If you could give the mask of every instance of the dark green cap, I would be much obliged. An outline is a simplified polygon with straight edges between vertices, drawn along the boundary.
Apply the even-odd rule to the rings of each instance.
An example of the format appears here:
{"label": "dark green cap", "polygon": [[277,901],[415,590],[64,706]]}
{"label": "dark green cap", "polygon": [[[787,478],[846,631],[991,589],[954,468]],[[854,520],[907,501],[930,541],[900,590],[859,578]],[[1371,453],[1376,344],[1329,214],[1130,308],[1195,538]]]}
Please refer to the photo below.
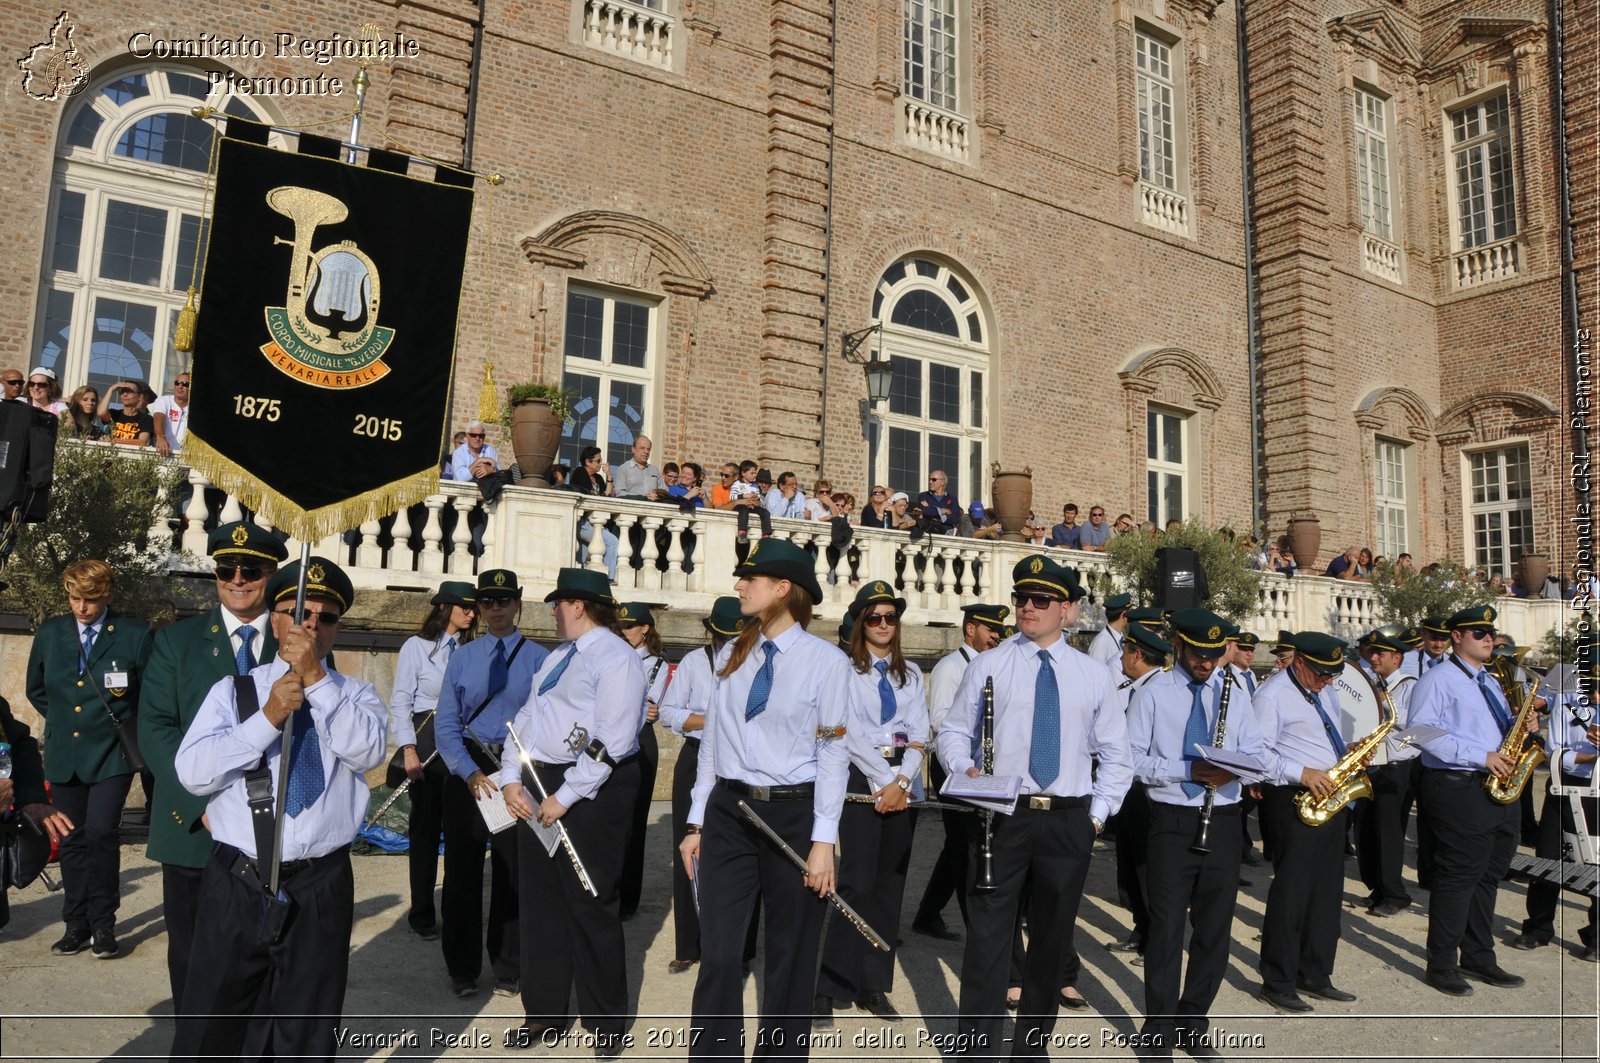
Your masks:
{"label": "dark green cap", "polygon": [[1381,628],[1367,634],[1366,644],[1370,649],[1404,654],[1409,652],[1409,647],[1399,635],[1388,633]]}
{"label": "dark green cap", "polygon": [[1057,595],[1070,602],[1077,601],[1087,594],[1079,582],[1075,571],[1041,554],[1033,554],[1022,559],[1013,568],[1013,591],[1043,591]]}
{"label": "dark green cap", "polygon": [[742,615],[740,599],[735,596],[721,596],[715,600],[711,613],[702,620],[703,625],[714,634],[723,637],[734,637],[741,634],[748,620]]}
{"label": "dark green cap", "polygon": [[733,574],[737,577],[764,575],[789,581],[805,590],[810,596],[814,604],[820,603],[823,596],[815,575],[815,563],[807,552],[787,540],[767,538],[752,543],[744,561],[736,567]]}
{"label": "dark green cap", "polygon": [[436,606],[444,604],[472,607],[476,606],[476,588],[472,583],[463,581],[446,581],[441,583],[430,604]]}
{"label": "dark green cap", "polygon": [[1438,615],[1425,617],[1420,625],[1424,635],[1445,636],[1449,634],[1449,617]]}
{"label": "dark green cap", "polygon": [[631,602],[622,604],[619,608],[617,620],[622,627],[636,626],[655,626],[653,614],[648,606],[644,603]]}
{"label": "dark green cap", "polygon": [[1141,626],[1159,635],[1167,625],[1161,609],[1149,607],[1130,608],[1125,615],[1130,620],[1130,627],[1134,625]]}
{"label": "dark green cap", "polygon": [[610,582],[605,573],[572,567],[564,567],[559,570],[555,589],[545,596],[544,602],[580,600],[616,607],[618,603],[612,594]]}
{"label": "dark green cap", "polygon": [[1236,642],[1241,648],[1253,650],[1259,645],[1260,640],[1258,636],[1252,632],[1240,630],[1236,638]]}
{"label": "dark green cap", "polygon": [[1424,639],[1420,628],[1412,626],[1408,626],[1401,630],[1399,637],[1409,649],[1415,649],[1419,647]]}
{"label": "dark green cap", "polygon": [[1126,640],[1145,650],[1165,656],[1170,656],[1173,652],[1172,646],[1156,633],[1139,624],[1131,624],[1126,635]]}
{"label": "dark green cap", "polygon": [[1336,674],[1343,669],[1345,661],[1345,645],[1339,640],[1328,634],[1312,631],[1303,631],[1293,635],[1293,643],[1296,653],[1316,672],[1324,674]]}
{"label": "dark green cap", "polygon": [[[338,565],[325,557],[311,556],[306,567],[306,597],[335,601],[345,613],[353,606],[355,595],[351,581]],[[267,585],[267,599],[275,604],[286,599],[293,601],[297,591],[300,564],[298,559],[275,573]]]}
{"label": "dark green cap", "polygon": [[1114,613],[1120,614],[1131,606],[1133,599],[1130,593],[1118,593],[1107,598],[1104,602],[1103,606],[1108,616]]}
{"label": "dark green cap", "polygon": [[1170,624],[1178,639],[1198,653],[1202,658],[1213,659],[1221,657],[1225,651],[1231,623],[1211,610],[1200,608],[1189,608],[1174,611],[1170,618]]}
{"label": "dark green cap", "polygon": [[889,603],[894,605],[897,614],[904,614],[906,607],[906,599],[896,596],[892,587],[884,581],[870,581],[862,586],[847,610],[848,616],[853,619],[861,614],[864,609],[880,603]]}
{"label": "dark green cap", "polygon": [[520,600],[523,594],[516,573],[508,569],[491,569],[480,572],[477,585],[478,596],[491,595],[507,596]]}
{"label": "dark green cap", "polygon": [[211,557],[242,563],[252,561],[267,561],[280,565],[288,556],[286,546],[273,534],[248,521],[237,521],[221,525],[210,533],[207,540],[207,552]]}
{"label": "dark green cap", "polygon": [[985,604],[980,603],[963,606],[961,610],[964,614],[964,622],[974,622],[983,624],[997,631],[1003,631],[1010,613],[1010,606],[1002,604]]}
{"label": "dark green cap", "polygon": [[1292,632],[1286,629],[1280,629],[1276,638],[1269,646],[1269,650],[1275,655],[1292,652],[1294,651],[1294,636]]}
{"label": "dark green cap", "polygon": [[1445,625],[1450,631],[1466,629],[1484,629],[1493,630],[1497,612],[1493,606],[1481,605],[1460,610],[1450,616]]}

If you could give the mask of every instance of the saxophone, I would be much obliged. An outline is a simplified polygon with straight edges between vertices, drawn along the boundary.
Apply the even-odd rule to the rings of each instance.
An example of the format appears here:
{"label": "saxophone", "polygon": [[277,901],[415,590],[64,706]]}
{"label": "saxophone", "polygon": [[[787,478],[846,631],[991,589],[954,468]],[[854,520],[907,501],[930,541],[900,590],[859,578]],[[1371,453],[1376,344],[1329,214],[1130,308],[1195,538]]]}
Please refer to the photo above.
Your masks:
{"label": "saxophone", "polygon": [[1336,787],[1325,799],[1317,800],[1308,789],[1293,797],[1299,817],[1306,825],[1314,827],[1322,826],[1355,800],[1371,796],[1372,790],[1370,779],[1366,772],[1366,764],[1399,722],[1386,686],[1381,689],[1372,683],[1364,669],[1354,666],[1344,670],[1359,675],[1371,687],[1383,717],[1379,726],[1371,733],[1348,747],[1345,754],[1327,772]]}
{"label": "saxophone", "polygon": [[1546,754],[1538,745],[1532,742],[1526,725],[1534,709],[1535,699],[1527,696],[1515,678],[1515,661],[1511,658],[1491,658],[1485,667],[1499,683],[1514,713],[1514,719],[1497,751],[1514,765],[1510,775],[1502,779],[1491,774],[1483,786],[1492,800],[1504,806],[1517,802],[1536,768],[1546,760]]}

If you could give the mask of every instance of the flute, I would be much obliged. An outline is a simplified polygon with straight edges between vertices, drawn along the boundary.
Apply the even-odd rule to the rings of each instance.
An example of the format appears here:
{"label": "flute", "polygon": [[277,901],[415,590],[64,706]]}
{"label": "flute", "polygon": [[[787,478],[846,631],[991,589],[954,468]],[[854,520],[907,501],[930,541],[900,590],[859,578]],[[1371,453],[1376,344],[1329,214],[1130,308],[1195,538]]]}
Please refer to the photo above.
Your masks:
{"label": "flute", "polygon": [[[599,894],[575,848],[569,833],[561,821],[557,820],[554,825],[558,838],[572,865],[581,886],[594,897],[598,898]],[[516,747],[521,765],[521,773],[524,779],[531,780],[532,788],[539,794],[541,802],[550,796],[533,767],[530,757],[515,731],[513,723],[507,722],[507,729],[511,740]]]}

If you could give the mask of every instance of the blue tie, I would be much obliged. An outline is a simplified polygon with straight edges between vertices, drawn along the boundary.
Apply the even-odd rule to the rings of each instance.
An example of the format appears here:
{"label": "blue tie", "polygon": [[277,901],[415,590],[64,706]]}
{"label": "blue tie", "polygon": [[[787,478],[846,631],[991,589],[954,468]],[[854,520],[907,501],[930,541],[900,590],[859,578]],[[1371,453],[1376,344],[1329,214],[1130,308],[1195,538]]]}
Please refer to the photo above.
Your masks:
{"label": "blue tie", "polygon": [[894,717],[897,711],[897,704],[894,690],[887,676],[888,663],[885,659],[876,662],[875,667],[879,674],[878,689],[880,701],[881,724],[888,724]]}
{"label": "blue tie", "polygon": [[87,671],[88,661],[96,635],[95,627],[89,627],[84,629],[82,637],[82,655],[80,661],[80,675]]}
{"label": "blue tie", "polygon": [[237,675],[246,675],[257,663],[250,647],[251,641],[257,633],[254,627],[246,625],[240,627],[237,633],[240,639],[240,646],[235,655],[235,666]]}
{"label": "blue tie", "polygon": [[1041,790],[1047,789],[1060,773],[1060,704],[1059,693],[1048,651],[1040,650],[1037,655],[1040,661],[1040,667],[1036,679],[1032,730],[1029,759],[1029,773]]}
{"label": "blue tie", "polygon": [[[575,655],[576,651],[576,643],[570,645],[567,652],[558,662],[556,666],[541,682],[537,693],[543,695],[547,693],[557,685],[561,677]],[[505,681],[502,679],[502,687]]]}
{"label": "blue tie", "polygon": [[1487,673],[1481,670],[1477,673],[1476,681],[1484,698],[1496,720],[1502,734],[1510,727],[1512,721],[1509,713],[1502,709],[1498,699],[1492,690]]}
{"label": "blue tie", "polygon": [[1442,657],[1429,657],[1425,659],[1427,668],[1431,669],[1444,661]]}
{"label": "blue tie", "polygon": [[1252,697],[1256,690],[1257,685],[1252,672],[1247,670],[1243,673],[1248,690]]}
{"label": "blue tie", "polygon": [[751,720],[765,711],[772,689],[774,677],[774,657],[779,648],[774,643],[768,640],[761,647],[765,654],[765,658],[758,671],[750,689],[745,710],[745,721]]}
{"label": "blue tie", "polygon": [[[1195,751],[1195,746],[1211,745],[1214,740],[1207,725],[1207,715],[1203,697],[1206,684],[1191,681],[1188,686],[1192,693],[1192,703],[1183,738],[1183,761],[1191,763],[1201,758]],[[1186,779],[1180,784],[1185,795],[1192,798],[1200,796],[1206,789],[1203,784]]]}
{"label": "blue tie", "polygon": [[309,705],[292,713],[294,722],[290,761],[291,765],[285,811],[293,818],[314,803],[326,788],[320,752],[320,741],[312,719]]}
{"label": "blue tie", "polygon": [[447,662],[457,648],[457,641],[455,637],[451,636],[446,642]]}
{"label": "blue tie", "polygon": [[1346,751],[1347,746],[1324,709],[1320,699],[1320,695],[1312,695],[1311,703],[1320,718],[1336,756],[1342,758]]}
{"label": "blue tie", "polygon": [[506,687],[508,679],[508,671],[507,660],[503,641],[497,639],[494,656],[491,660],[486,690],[486,699],[491,699]]}

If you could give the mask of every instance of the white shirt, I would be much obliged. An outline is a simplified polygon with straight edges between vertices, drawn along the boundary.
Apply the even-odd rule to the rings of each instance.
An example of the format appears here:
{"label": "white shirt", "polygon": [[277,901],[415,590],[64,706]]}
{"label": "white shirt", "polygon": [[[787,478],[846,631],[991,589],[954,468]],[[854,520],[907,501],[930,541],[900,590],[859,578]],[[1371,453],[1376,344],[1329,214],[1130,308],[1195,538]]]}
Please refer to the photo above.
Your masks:
{"label": "white shirt", "polygon": [[[370,797],[365,773],[383,762],[386,750],[386,707],[371,685],[331,670],[322,679],[303,690],[308,706],[295,711],[310,712],[319,741],[325,788],[315,802],[296,816],[285,817],[280,857],[286,861],[315,858],[351,844],[364,818]],[[235,680],[231,677],[219,680],[207,694],[179,747],[174,762],[179,782],[193,794],[211,797],[206,809],[213,837],[255,858],[255,835],[245,790],[245,776],[266,753],[276,795],[283,734],[260,711],[241,723],[235,698]],[[268,701],[272,684],[290,669],[286,662],[276,658],[250,672],[262,706]]]}
{"label": "white shirt", "polygon": [[635,649],[646,679],[646,689],[645,696],[647,702],[653,701],[659,707],[674,671],[664,659],[649,653],[642,644]]}
{"label": "white shirt", "polygon": [[459,644],[459,636],[442,635],[432,641],[415,635],[402,645],[398,655],[390,705],[390,730],[396,746],[416,745],[417,739],[413,716],[436,710],[447,664]]}
{"label": "white shirt", "polygon": [[[927,743],[929,735],[928,709],[922,672],[914,662],[906,661],[906,682],[898,684],[891,669],[886,675],[894,691],[896,711],[888,723],[882,722],[882,703],[879,692],[880,674],[876,668],[877,658],[868,650],[871,663],[866,673],[852,669],[850,717],[847,723],[846,741],[853,764],[867,779],[875,791],[893,782],[898,773],[917,780],[924,755],[923,750],[909,748],[910,743]],[[896,734],[903,736],[906,744],[901,765],[895,768],[882,753],[882,748],[895,746]]]}
{"label": "white shirt", "polygon": [[163,395],[157,399],[148,407],[147,412],[152,418],[158,429],[164,433],[170,451],[175,454],[179,452],[187,433],[187,422],[190,406],[186,403],[180,406],[172,395]]}
{"label": "white shirt", "polygon": [[1120,671],[1120,658],[1124,636],[1108,625],[1096,634],[1087,651],[1090,657],[1109,664],[1116,664]]}
{"label": "white shirt", "polygon": [[955,698],[965,672],[971,661],[979,655],[977,650],[963,643],[956,650],[938,661],[928,675],[927,682],[930,727],[935,733],[940,729]]}
{"label": "white shirt", "polygon": [[716,686],[716,677],[713,670],[712,657],[708,646],[695,648],[682,658],[675,669],[671,683],[666,689],[660,705],[660,721],[676,734],[699,741],[700,729],[686,732],[683,728],[691,715],[708,713]]}
{"label": "white shirt", "polygon": [[[1191,780],[1192,751],[1184,743],[1193,701],[1190,675],[1177,666],[1169,671],[1155,670],[1139,683],[1128,704],[1128,730],[1137,778],[1146,783],[1152,801],[1178,806],[1199,807],[1204,801],[1204,793],[1187,794],[1181,783]],[[1235,684],[1231,686],[1222,748],[1255,756],[1271,767],[1274,759],[1259,726],[1249,697]],[[1214,670],[1201,692],[1209,744],[1214,740],[1224,682],[1220,670]],[[1216,789],[1214,803],[1221,806],[1238,802],[1240,794],[1240,780],[1234,779]]]}
{"label": "white shirt", "polygon": [[1277,785],[1299,786],[1306,767],[1326,771],[1336,763],[1340,754],[1329,735],[1321,717],[1308,698],[1315,697],[1337,733],[1341,722],[1341,710],[1330,688],[1315,696],[1297,683],[1291,670],[1285,669],[1276,673],[1259,688],[1253,701],[1265,739],[1278,755],[1279,764],[1273,778]]}

